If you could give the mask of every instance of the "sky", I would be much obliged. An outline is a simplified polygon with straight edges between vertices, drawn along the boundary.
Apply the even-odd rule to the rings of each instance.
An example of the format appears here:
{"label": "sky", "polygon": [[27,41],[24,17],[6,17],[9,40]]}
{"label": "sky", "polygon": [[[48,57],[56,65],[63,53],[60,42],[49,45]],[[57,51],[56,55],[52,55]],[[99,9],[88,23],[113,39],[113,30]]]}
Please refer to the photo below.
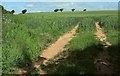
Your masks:
{"label": "sky", "polygon": [[59,8],[63,8],[65,12],[66,11],[71,11],[72,8],[75,8],[77,12],[78,11],[82,11],[85,7],[87,10],[118,10],[118,4],[117,0],[116,1],[114,0],[116,2],[110,2],[111,1],[109,0],[109,2],[102,2],[98,2],[94,0],[94,3],[93,1],[89,2],[85,1],[87,2],[75,2],[76,1],[70,2],[60,2],[62,1],[54,2],[44,2],[40,1],[36,2],[23,2],[25,1],[21,2],[23,1],[19,2],[9,2],[6,0],[6,2],[4,2],[0,3],[0,5],[3,5],[5,9],[10,10],[14,9],[16,13],[21,13],[21,10],[26,9],[29,11],[27,12],[53,12],[54,9]]}
{"label": "sky", "polygon": [[119,2],[119,0],[0,0],[3,2]]}

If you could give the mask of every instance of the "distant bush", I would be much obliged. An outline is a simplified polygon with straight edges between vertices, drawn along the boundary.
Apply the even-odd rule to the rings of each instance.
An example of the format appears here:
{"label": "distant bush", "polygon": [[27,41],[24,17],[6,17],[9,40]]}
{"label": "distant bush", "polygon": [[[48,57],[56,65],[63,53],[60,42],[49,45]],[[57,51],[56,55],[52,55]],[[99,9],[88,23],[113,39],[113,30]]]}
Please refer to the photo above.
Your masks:
{"label": "distant bush", "polygon": [[64,9],[62,8],[60,9],[61,13]]}
{"label": "distant bush", "polygon": [[73,13],[75,10],[75,9],[71,9]]}
{"label": "distant bush", "polygon": [[27,11],[27,9],[23,9],[25,10],[22,10],[22,14],[25,14]]}
{"label": "distant bush", "polygon": [[59,10],[60,9],[55,9],[54,12],[58,12]]}
{"label": "distant bush", "polygon": [[15,12],[15,10],[12,10],[11,13],[14,14]]}
{"label": "distant bush", "polygon": [[87,9],[82,10],[85,11],[87,11]]}

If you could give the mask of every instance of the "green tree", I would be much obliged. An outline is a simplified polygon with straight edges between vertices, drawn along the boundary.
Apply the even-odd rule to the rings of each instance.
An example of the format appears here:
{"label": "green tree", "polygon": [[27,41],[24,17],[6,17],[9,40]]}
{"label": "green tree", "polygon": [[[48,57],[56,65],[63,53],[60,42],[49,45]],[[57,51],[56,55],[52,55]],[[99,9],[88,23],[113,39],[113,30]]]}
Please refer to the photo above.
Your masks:
{"label": "green tree", "polygon": [[58,12],[59,10],[60,9],[55,9],[54,12]]}
{"label": "green tree", "polygon": [[76,9],[72,9],[72,12],[76,11],[74,10]]}
{"label": "green tree", "polygon": [[23,9],[25,10],[22,10],[22,14],[25,14],[27,11],[27,9]]}
{"label": "green tree", "polygon": [[61,13],[64,9],[62,8],[60,9]]}

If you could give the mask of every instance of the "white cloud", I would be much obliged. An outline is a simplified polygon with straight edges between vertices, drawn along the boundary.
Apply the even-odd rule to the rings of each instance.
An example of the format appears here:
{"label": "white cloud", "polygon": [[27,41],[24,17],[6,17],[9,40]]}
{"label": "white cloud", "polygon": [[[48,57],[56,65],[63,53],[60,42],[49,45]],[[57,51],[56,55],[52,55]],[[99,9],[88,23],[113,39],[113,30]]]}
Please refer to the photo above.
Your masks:
{"label": "white cloud", "polygon": [[41,11],[36,11],[28,10],[28,13],[35,12],[35,13],[39,12],[43,12]]}
{"label": "white cloud", "polygon": [[31,11],[33,10],[29,11],[30,12],[43,12],[41,11]]}
{"label": "white cloud", "polygon": [[25,6],[29,7],[33,7],[35,5],[31,4],[28,4]]}
{"label": "white cloud", "polygon": [[58,8],[60,8],[70,9],[75,8],[84,8],[82,7],[81,7],[75,4],[75,2],[59,2],[55,4],[54,1],[51,5],[50,3],[50,6]]}

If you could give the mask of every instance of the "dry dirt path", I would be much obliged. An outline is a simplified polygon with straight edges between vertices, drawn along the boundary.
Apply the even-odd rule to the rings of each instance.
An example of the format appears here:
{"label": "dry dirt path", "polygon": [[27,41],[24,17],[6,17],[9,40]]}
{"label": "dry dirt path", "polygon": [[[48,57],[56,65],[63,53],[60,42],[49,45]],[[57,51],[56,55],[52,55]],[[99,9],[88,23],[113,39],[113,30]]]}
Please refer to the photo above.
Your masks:
{"label": "dry dirt path", "polygon": [[96,61],[93,63],[97,64],[95,65],[97,70],[96,73],[97,74],[113,74],[113,68],[111,63],[110,62],[110,58],[109,54],[107,50],[108,47],[112,45],[111,43],[107,41],[107,37],[104,33],[103,30],[104,32],[103,28],[99,25],[99,22],[96,22],[96,28],[97,32],[95,34],[98,39],[105,44],[102,44],[102,47],[100,47],[104,49],[103,50],[102,49],[98,55],[98,58],[94,60]]}
{"label": "dry dirt path", "polygon": [[54,43],[48,47],[48,48],[44,50],[40,56],[41,57],[45,57],[43,58],[49,59],[53,57],[57,54],[63,50],[65,45],[68,44],[69,41],[71,40],[72,36],[76,34],[76,31],[78,27],[78,25],[74,27],[70,32],[66,33],[62,36]]}
{"label": "dry dirt path", "polygon": [[[40,68],[41,63],[42,64],[47,65],[46,62],[47,64],[48,60],[52,58],[60,52],[62,52],[64,49],[65,45],[69,44],[68,43],[76,33],[76,31],[78,27],[78,26],[79,22],[70,32],[66,33],[62,36],[55,42],[49,46],[48,45],[47,49],[43,50],[42,53],[41,55],[40,53],[40,56],[37,62],[36,60],[35,62],[33,61],[32,65],[29,67],[33,68],[37,68],[38,69],[40,74],[47,74],[42,70]],[[27,71],[31,69],[29,68],[25,68],[23,69],[19,69],[19,72],[17,73],[21,74],[29,72]]]}

